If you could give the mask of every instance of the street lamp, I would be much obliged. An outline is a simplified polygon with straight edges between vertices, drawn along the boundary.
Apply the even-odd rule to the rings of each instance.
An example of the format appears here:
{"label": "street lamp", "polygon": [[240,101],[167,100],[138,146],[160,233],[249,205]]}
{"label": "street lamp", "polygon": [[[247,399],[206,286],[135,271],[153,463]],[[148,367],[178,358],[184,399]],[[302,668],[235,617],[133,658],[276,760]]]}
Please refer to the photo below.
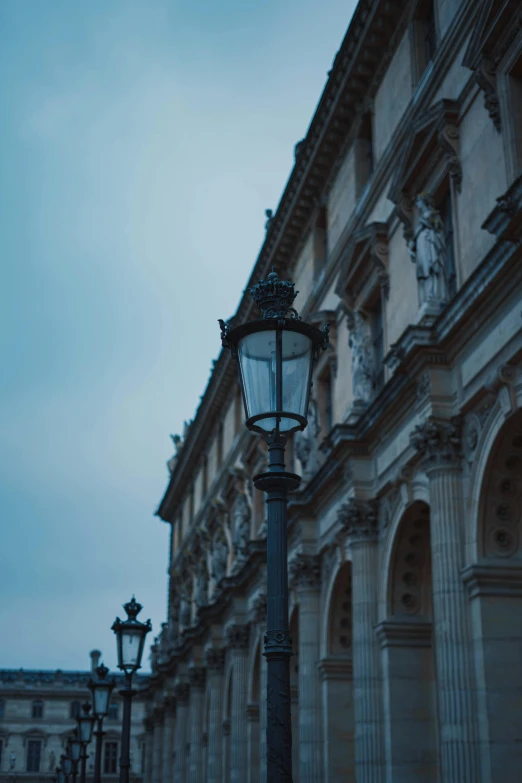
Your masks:
{"label": "street lamp", "polygon": [[292,783],[292,748],[290,700],[290,659],[292,655],[292,642],[289,630],[288,607],[287,532],[287,494],[299,486],[300,477],[285,470],[284,453],[288,435],[307,426],[308,404],[314,363],[321,350],[328,346],[329,324],[321,330],[302,321],[292,306],[296,293],[292,282],[280,280],[273,268],[266,280],[258,282],[249,291],[262,313],[262,318],[233,327],[220,320],[223,347],[229,348],[237,361],[245,411],[247,428],[264,436],[268,446],[268,467],[266,472],[253,476],[254,486],[266,493],[267,509],[267,630],[264,639],[264,653],[267,663],[267,780],[271,783]]}
{"label": "street lamp", "polygon": [[72,761],[70,757],[66,754],[62,754],[60,759],[61,763],[61,767],[63,771],[66,781],[68,781],[71,775],[72,771]]}
{"label": "street lamp", "polygon": [[122,621],[117,617],[112,627],[117,639],[118,666],[124,673],[125,682],[124,689],[120,691],[123,701],[122,735],[120,764],[120,783],[128,783],[130,771],[130,747],[131,707],[132,699],[136,692],[132,687],[132,679],[134,672],[140,668],[145,642],[146,635],[152,628],[150,619],[145,622],[138,621],[137,616],[143,607],[133,598],[123,606],[128,617]]}
{"label": "street lamp", "polygon": [[87,745],[91,742],[94,726],[96,720],[95,716],[90,714],[91,708],[91,704],[85,701],[82,705],[80,714],[77,718],[79,736],[81,743],[81,766],[80,783],[86,783],[86,762],[88,757],[87,750]]}
{"label": "street lamp", "polygon": [[108,713],[111,693],[115,685],[114,679],[108,680],[109,669],[102,664],[95,669],[96,678],[90,680],[88,686],[92,693],[93,711],[96,722],[96,731],[93,733],[96,738],[94,778],[94,783],[101,783],[101,766],[102,740],[104,733],[102,729],[103,719]]}
{"label": "street lamp", "polygon": [[61,766],[57,766],[56,769],[56,776],[55,774],[56,783],[66,783],[66,780],[64,772]]}
{"label": "street lamp", "polygon": [[78,732],[78,728],[75,728],[71,737],[69,737],[67,745],[68,755],[70,756],[72,763],[73,783],[76,783],[76,779],[78,770],[78,764],[80,760],[82,751],[82,743]]}

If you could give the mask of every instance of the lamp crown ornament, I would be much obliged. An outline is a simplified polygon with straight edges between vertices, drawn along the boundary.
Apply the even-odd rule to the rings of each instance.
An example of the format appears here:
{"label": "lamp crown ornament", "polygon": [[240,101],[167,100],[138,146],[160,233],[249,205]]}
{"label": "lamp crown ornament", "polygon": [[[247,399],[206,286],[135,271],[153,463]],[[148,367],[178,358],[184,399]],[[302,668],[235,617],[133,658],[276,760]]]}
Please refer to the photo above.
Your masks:
{"label": "lamp crown ornament", "polygon": [[107,676],[109,672],[109,669],[103,663],[97,667],[95,671],[98,679],[103,680],[107,679]]}
{"label": "lamp crown ornament", "polygon": [[143,608],[141,604],[137,602],[133,594],[131,601],[123,605],[123,607],[127,614],[130,620],[135,620],[137,616]]}
{"label": "lamp crown ornament", "polygon": [[298,313],[292,306],[295,298],[298,292],[294,290],[294,282],[281,280],[273,266],[271,271],[266,279],[260,281],[250,288],[250,293],[254,301],[261,311],[264,319],[273,318],[284,318],[288,316],[294,319],[299,319]]}
{"label": "lamp crown ornament", "polygon": [[91,704],[87,701],[85,701],[81,706],[82,712],[87,716],[89,716],[89,714],[92,708]]}

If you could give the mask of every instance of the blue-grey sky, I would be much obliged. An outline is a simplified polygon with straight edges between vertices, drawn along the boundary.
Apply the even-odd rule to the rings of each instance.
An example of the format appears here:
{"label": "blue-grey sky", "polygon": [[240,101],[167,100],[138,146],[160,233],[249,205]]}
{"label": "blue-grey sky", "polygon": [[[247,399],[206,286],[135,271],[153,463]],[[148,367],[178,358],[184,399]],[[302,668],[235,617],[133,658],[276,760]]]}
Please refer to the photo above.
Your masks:
{"label": "blue-grey sky", "polygon": [[168,527],[153,515],[167,484],[166,460],[173,454],[169,433],[182,431],[183,421],[192,418],[220,346],[217,319],[232,315],[264,237],[264,209],[276,206],[292,166],[294,144],[303,137],[354,8],[354,0],[90,0],[0,0],[0,235],[2,264],[0,398],[1,424],[0,667],[85,668],[90,648],[100,648],[109,667],[115,666],[115,643],[110,624],[134,591],[157,632],[166,612]]}

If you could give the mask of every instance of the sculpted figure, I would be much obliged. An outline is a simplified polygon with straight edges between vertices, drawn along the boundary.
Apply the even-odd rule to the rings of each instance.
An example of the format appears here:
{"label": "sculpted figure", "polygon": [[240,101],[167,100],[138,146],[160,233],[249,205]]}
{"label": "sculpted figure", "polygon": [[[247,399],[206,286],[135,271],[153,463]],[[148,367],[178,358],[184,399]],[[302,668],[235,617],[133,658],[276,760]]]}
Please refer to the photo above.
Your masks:
{"label": "sculpted figure", "polygon": [[308,409],[308,425],[305,430],[296,432],[295,437],[295,453],[301,464],[305,477],[312,475],[317,470],[317,440],[320,430],[318,407],[317,402],[311,397]]}
{"label": "sculpted figure", "polygon": [[211,574],[215,587],[217,587],[226,575],[228,558],[228,546],[224,532],[220,529],[214,539],[212,550],[212,569]]}
{"label": "sculpted figure", "polygon": [[55,772],[56,762],[56,757],[54,751],[51,750],[50,754],[49,755],[49,764],[48,771],[53,773]]}
{"label": "sculpted figure", "polygon": [[233,539],[235,560],[234,571],[244,562],[247,556],[247,549],[251,536],[251,509],[246,494],[241,490],[237,495],[234,505],[232,514],[234,535]]}
{"label": "sculpted figure", "polygon": [[435,208],[432,197],[428,194],[419,194],[416,200],[416,204],[418,211],[418,221],[414,237],[410,241],[408,247],[411,259],[416,265],[416,271],[418,282],[420,303],[430,302],[443,303],[449,299],[449,289],[447,275],[447,250],[444,229],[440,214]]}
{"label": "sculpted figure", "polygon": [[368,404],[373,398],[375,389],[376,369],[375,356],[370,325],[361,312],[356,311],[353,316],[350,331],[349,345],[352,350],[352,376],[354,399]]}

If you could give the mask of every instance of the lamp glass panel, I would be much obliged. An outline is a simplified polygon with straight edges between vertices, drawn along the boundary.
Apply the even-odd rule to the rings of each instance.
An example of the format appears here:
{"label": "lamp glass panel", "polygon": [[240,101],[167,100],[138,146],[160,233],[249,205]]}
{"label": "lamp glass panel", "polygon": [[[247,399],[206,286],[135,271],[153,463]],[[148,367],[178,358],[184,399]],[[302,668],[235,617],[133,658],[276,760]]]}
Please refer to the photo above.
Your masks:
{"label": "lamp glass panel", "polygon": [[[256,332],[246,336],[238,343],[238,354],[240,371],[243,388],[247,418],[265,413],[280,410],[306,417],[313,359],[313,342],[308,336],[286,329],[281,331],[281,379],[278,378],[277,343],[277,334],[276,330]],[[257,426],[268,432],[276,428],[276,416],[257,421]],[[296,420],[282,416],[279,422],[279,429],[284,432],[296,428]],[[279,380],[281,384],[282,400],[278,406],[277,393]]]}
{"label": "lamp glass panel", "polygon": [[91,742],[93,729],[93,719],[89,716],[90,717],[85,716],[78,719],[80,735],[81,742],[87,743]]}
{"label": "lamp glass panel", "polygon": [[110,687],[103,685],[104,686],[97,685],[94,690],[94,712],[96,716],[101,717],[107,715],[110,695]]}
{"label": "lamp glass panel", "polygon": [[143,633],[140,627],[134,628],[126,628],[121,631],[121,664],[124,668],[129,669],[139,668],[141,655]]}
{"label": "lamp glass panel", "polygon": [[70,758],[66,757],[62,759],[62,767],[64,772],[67,776],[71,774],[72,768],[72,762]]}
{"label": "lamp glass panel", "polygon": [[76,738],[71,741],[70,748],[71,756],[73,761],[75,762],[79,761],[81,754],[81,742],[79,738],[77,740]]}

